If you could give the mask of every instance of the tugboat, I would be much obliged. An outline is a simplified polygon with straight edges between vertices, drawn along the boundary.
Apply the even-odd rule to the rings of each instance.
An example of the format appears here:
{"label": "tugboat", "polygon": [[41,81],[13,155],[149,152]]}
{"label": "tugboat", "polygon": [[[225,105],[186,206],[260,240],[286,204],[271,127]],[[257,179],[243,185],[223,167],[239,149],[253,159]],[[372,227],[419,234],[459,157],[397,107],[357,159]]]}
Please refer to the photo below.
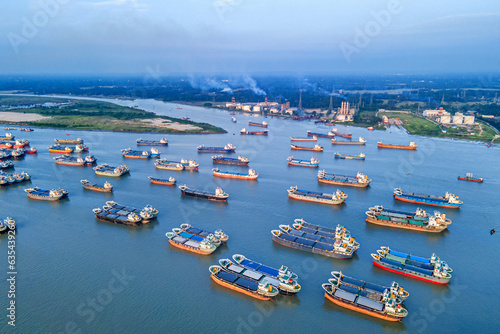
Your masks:
{"label": "tugboat", "polygon": [[220,229],[218,229],[214,232],[212,232],[193,227],[189,224],[185,223],[180,225],[180,229],[185,232],[205,238],[212,237],[208,239],[217,247],[218,247],[222,244],[226,244],[229,238],[230,237],[226,234]]}
{"label": "tugboat", "polygon": [[308,130],[307,132],[307,136],[312,137],[333,138],[335,135],[331,132],[327,133],[329,134],[318,133],[314,133]]}
{"label": "tugboat", "polygon": [[199,165],[195,160],[191,160],[181,159],[180,163],[184,168],[184,170],[193,171],[198,171],[199,169]]}
{"label": "tugboat", "polygon": [[310,167],[315,168],[319,167],[319,160],[313,157],[309,160],[306,160],[294,159],[292,155],[291,157],[288,157],[287,162],[288,160],[288,165],[295,166],[306,167]]}
{"label": "tugboat", "polygon": [[65,147],[60,145],[54,145],[49,147],[49,152],[52,153],[59,153],[68,154],[73,153],[74,149],[68,146]]}
{"label": "tugboat", "polygon": [[238,254],[234,254],[232,257],[236,264],[242,267],[253,271],[264,276],[272,282],[270,283],[278,288],[280,294],[287,295],[295,295],[301,290],[301,286],[297,283],[298,277],[296,274],[291,271],[285,266],[281,266],[280,269],[276,269],[255,261],[248,259],[243,255]]}
{"label": "tugboat", "polygon": [[170,176],[168,180],[156,178],[149,176],[149,179],[152,184],[165,185],[175,185],[176,183],[176,179]]}
{"label": "tugboat", "polygon": [[190,189],[185,185],[181,186],[179,186],[182,195],[200,198],[202,199],[206,199],[214,201],[227,201],[227,200],[229,196],[227,193],[224,193],[223,189],[219,187],[216,188],[215,193],[212,193]]}
{"label": "tugboat", "polygon": [[339,224],[334,228],[330,228],[314,224],[308,223],[303,219],[294,219],[293,230],[292,230],[287,224],[283,226],[288,226],[288,228],[285,227],[287,233],[292,234],[296,233],[291,231],[295,230],[298,232],[296,236],[302,236],[305,238],[307,237],[302,235],[306,233],[309,234],[314,235],[313,239],[318,239],[318,237],[323,237],[341,241],[351,247],[356,251],[359,249],[360,245],[351,235],[350,231],[343,226]]}
{"label": "tugboat", "polygon": [[429,232],[441,232],[447,228],[451,224],[451,220],[446,218],[446,215],[436,211],[433,216],[429,214],[424,210],[417,208],[416,213],[403,212],[394,210],[386,209],[382,206],[370,207],[366,213],[367,217],[366,222],[378,225],[393,227],[411,230]]}
{"label": "tugboat", "polygon": [[304,190],[299,190],[297,186],[293,187],[287,190],[288,194],[288,197],[294,199],[299,200],[319,203],[333,205],[339,205],[345,202],[348,195],[339,190],[334,194],[330,194],[315,192]]}
{"label": "tugboat", "polygon": [[216,283],[220,285],[255,298],[261,300],[271,300],[278,295],[279,292],[277,288],[268,283],[258,283],[238,274],[226,271],[221,267],[217,265],[212,265],[209,269],[212,278]]}
{"label": "tugboat", "polygon": [[364,138],[360,137],[359,136],[358,141],[354,141],[336,140],[334,137],[332,140],[332,145],[364,145],[366,144],[366,140]]}
{"label": "tugboat", "polygon": [[15,220],[9,217],[7,217],[2,221],[0,218],[0,234],[7,233],[8,231],[12,231],[16,230],[16,224]]}
{"label": "tugboat", "polygon": [[313,138],[304,138],[294,137],[290,137],[290,140],[293,141],[306,141],[315,142],[317,141],[317,137],[315,136],[311,137]]}
{"label": "tugboat", "polygon": [[56,145],[78,145],[83,144],[83,140],[80,138],[74,139],[76,140],[68,139],[56,139],[58,138],[54,139]]}
{"label": "tugboat", "polygon": [[106,164],[102,164],[95,167],[94,168],[95,174],[98,175],[102,176],[119,177],[127,173],[129,173],[130,169],[127,165],[121,165],[117,167],[113,167]]}
{"label": "tugboat", "polygon": [[140,138],[138,140],[137,138],[136,144],[139,146],[168,146],[168,141],[166,138],[162,138],[158,141],[152,140],[144,140]]}
{"label": "tugboat", "polygon": [[151,153],[147,151],[143,151],[133,150],[130,148],[126,149],[123,149],[122,151],[122,155],[124,158],[137,159],[148,159],[151,157]]}
{"label": "tugboat", "polygon": [[235,152],[235,147],[231,144],[229,143],[223,147],[206,147],[203,145],[202,145],[198,147],[197,148],[198,153],[231,153]]}
{"label": "tugboat", "polygon": [[483,178],[475,178],[472,173],[467,173],[465,177],[463,176],[458,176],[458,180],[470,181],[474,182],[483,183]]}
{"label": "tugboat", "polygon": [[268,135],[268,131],[267,130],[261,131],[248,131],[244,128],[240,130],[240,134],[243,135]]}
{"label": "tugboat", "polygon": [[358,160],[365,160],[365,155],[366,154],[362,153],[358,155],[349,155],[337,153],[334,153],[334,157],[337,159],[341,159]]}
{"label": "tugboat", "polygon": [[263,123],[258,123],[250,121],[248,122],[249,126],[253,126],[266,128],[268,127],[268,123],[265,121],[261,122]]}
{"label": "tugboat", "polygon": [[307,147],[295,145],[291,144],[291,149],[294,150],[299,150],[314,151],[321,152],[323,151],[323,147],[319,145],[315,145],[314,147]]}
{"label": "tugboat", "polygon": [[105,182],[103,186],[100,186],[96,184],[94,184],[87,180],[82,180],[80,181],[84,189],[100,192],[107,192],[111,193],[113,191],[113,187],[109,182]]}
{"label": "tugboat", "polygon": [[372,180],[368,178],[365,174],[358,172],[355,177],[327,173],[323,170],[318,172],[318,182],[327,184],[338,185],[350,186],[355,187],[368,187]]}
{"label": "tugboat", "polygon": [[432,206],[436,206],[449,208],[460,209],[463,202],[458,199],[459,197],[454,194],[448,192],[443,196],[426,195],[422,194],[410,193],[404,192],[399,188],[394,189],[394,198],[398,200],[406,202],[423,204]]}
{"label": "tugboat", "polygon": [[387,144],[383,144],[382,142],[378,142],[378,148],[400,149],[412,150],[416,150],[418,146],[418,145],[414,144],[416,143],[411,141],[409,145],[405,145]]}
{"label": "tugboat", "polygon": [[257,179],[259,174],[256,173],[254,169],[249,169],[248,174],[233,172],[225,171],[221,171],[217,168],[213,168],[213,175],[218,177],[235,179],[250,180],[255,180]]}
{"label": "tugboat", "polygon": [[165,159],[160,159],[162,160],[157,160],[155,163],[155,167],[158,169],[167,170],[171,170],[180,171],[184,170],[184,166],[179,162],[176,162],[168,161]]}
{"label": "tugboat", "polygon": [[125,216],[111,213],[104,210],[100,208],[94,208],[93,211],[97,219],[103,221],[135,227],[137,227],[141,224],[142,218],[138,214],[134,213],[129,213]]}
{"label": "tugboat", "polygon": [[40,200],[51,201],[57,201],[63,198],[68,196],[68,191],[65,190],[61,188],[57,189],[48,190],[44,190],[37,187],[32,187],[34,188],[24,189],[27,194],[28,198]]}
{"label": "tugboat", "polygon": [[377,254],[372,253],[373,263],[376,266],[389,271],[429,282],[437,284],[448,284],[451,278],[451,274],[453,271],[445,262],[440,260],[435,254],[432,254],[431,258],[424,258],[391,250],[389,247],[381,247],[381,249],[377,250]]}
{"label": "tugboat", "polygon": [[182,231],[178,233],[174,232],[167,232],[166,235],[169,241],[169,244],[175,247],[192,252],[203,255],[208,255],[214,252],[218,248],[207,238],[205,238]]}
{"label": "tugboat", "polygon": [[0,170],[12,168],[14,168],[14,164],[13,161],[9,160],[5,161],[0,161]]}
{"label": "tugboat", "polygon": [[222,156],[224,155],[220,155],[218,156],[212,156],[213,162],[215,164],[235,165],[242,166],[248,166],[249,162],[248,158],[239,155],[237,159],[226,157]]}
{"label": "tugboat", "polygon": [[347,259],[352,258],[354,253],[354,249],[347,246],[348,245],[339,241],[334,245],[324,243],[319,241],[315,241],[295,236],[284,232],[279,230],[271,230],[273,242],[274,241],[284,246],[330,257],[341,259]]}

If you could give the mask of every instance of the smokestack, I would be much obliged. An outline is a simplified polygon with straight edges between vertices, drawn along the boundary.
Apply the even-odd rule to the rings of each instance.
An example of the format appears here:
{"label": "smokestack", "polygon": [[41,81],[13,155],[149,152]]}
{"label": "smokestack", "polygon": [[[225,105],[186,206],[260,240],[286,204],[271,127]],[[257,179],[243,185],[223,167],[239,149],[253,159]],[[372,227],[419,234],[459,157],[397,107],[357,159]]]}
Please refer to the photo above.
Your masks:
{"label": "smokestack", "polygon": [[265,105],[267,108],[268,104],[268,100],[266,95],[265,100]]}
{"label": "smokestack", "polygon": [[233,107],[235,107],[235,98],[233,95],[232,100]]}
{"label": "smokestack", "polygon": [[300,95],[299,99],[299,103],[298,108],[300,110],[302,110],[302,90],[299,90]]}
{"label": "smokestack", "polygon": [[333,97],[334,96],[330,95],[330,103],[328,109],[329,113],[330,112],[332,111],[333,103]]}

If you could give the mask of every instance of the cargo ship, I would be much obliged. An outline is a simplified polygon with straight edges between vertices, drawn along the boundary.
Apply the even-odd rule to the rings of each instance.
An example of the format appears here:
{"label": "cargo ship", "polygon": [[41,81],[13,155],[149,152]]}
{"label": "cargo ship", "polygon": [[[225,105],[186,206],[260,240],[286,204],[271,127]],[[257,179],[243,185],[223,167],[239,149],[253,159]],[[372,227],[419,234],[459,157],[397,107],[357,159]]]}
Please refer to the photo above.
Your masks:
{"label": "cargo ship", "polygon": [[152,184],[165,185],[175,185],[176,183],[176,179],[172,177],[171,178],[170,176],[168,180],[164,179],[155,178],[151,176],[148,177],[148,178]]}
{"label": "cargo ship", "polygon": [[374,265],[385,270],[433,283],[438,284],[448,284],[451,278],[451,274],[453,271],[445,262],[440,260],[435,254],[432,254],[431,258],[425,258],[391,250],[389,247],[383,247],[379,250],[377,250],[377,254],[371,254]]}
{"label": "cargo ship", "polygon": [[332,145],[364,145],[366,144],[366,140],[362,137],[360,137],[359,136],[358,141],[354,141],[336,140],[334,137],[332,140]]}
{"label": "cargo ship", "polygon": [[334,228],[331,228],[309,223],[302,219],[295,219],[293,225],[293,229],[305,233],[307,233],[322,237],[332,238],[336,240],[339,240],[351,247],[355,250],[359,249],[360,245],[351,235],[350,231],[343,226],[339,224]]}
{"label": "cargo ship", "polygon": [[332,283],[325,283],[321,285],[325,291],[325,297],[330,301],[339,306],[358,312],[372,316],[381,319],[395,322],[400,320],[408,315],[408,311],[402,305],[397,303],[396,298],[387,297],[384,301],[380,300],[374,300],[373,298],[369,298],[369,293],[339,282],[336,285],[332,279]]}
{"label": "cargo ship", "polygon": [[237,121],[235,117],[231,117],[231,121],[234,123],[238,122]]}
{"label": "cargo ship", "polygon": [[193,197],[210,200],[215,201],[227,201],[227,200],[229,196],[227,193],[224,193],[223,189],[219,187],[217,187],[214,193],[212,193],[190,189],[185,185],[181,186],[179,186],[182,195]]}
{"label": "cargo ship", "polygon": [[152,140],[145,140],[140,138],[136,140],[136,144],[139,146],[168,146],[168,141],[166,138],[162,138],[158,141]]}
{"label": "cargo ship", "polygon": [[28,198],[39,200],[52,201],[57,201],[63,198],[68,196],[68,191],[65,190],[61,188],[60,189],[44,190],[37,187],[32,187],[34,188],[24,189],[27,194]]}
{"label": "cargo ship", "polygon": [[352,134],[350,133],[346,134],[338,132],[337,128],[333,128],[333,130],[329,132],[335,135],[333,136],[337,136],[349,139],[352,139]]}
{"label": "cargo ship", "polygon": [[309,160],[294,159],[293,156],[292,157],[288,157],[287,162],[288,160],[288,165],[295,166],[306,167],[310,167],[315,168],[319,167],[319,160],[313,157]]}
{"label": "cargo ship", "polygon": [[259,123],[250,121],[248,122],[249,126],[253,126],[266,128],[268,127],[268,123],[265,121],[264,121],[261,123]]}
{"label": "cargo ship", "polygon": [[83,144],[84,142],[81,138],[73,139],[56,139],[58,138],[54,139],[56,145],[76,145]]}
{"label": "cargo ship", "polygon": [[29,146],[30,142],[25,139],[20,139],[10,143],[12,144],[14,148],[22,148],[28,146]]}
{"label": "cargo ship", "polygon": [[199,169],[199,165],[195,160],[191,160],[181,159],[180,163],[184,168],[184,170],[193,171],[198,171]]}
{"label": "cargo ship", "polygon": [[325,138],[334,138],[335,135],[331,132],[330,132],[326,134],[322,133],[318,133],[312,132],[308,130],[307,131],[307,136],[309,137],[313,137],[320,138],[318,137]]}
{"label": "cargo ship", "polygon": [[472,173],[467,173],[466,176],[458,176],[458,180],[470,181],[474,182],[483,183],[483,178],[475,178]]}
{"label": "cargo ship", "polygon": [[96,184],[94,184],[87,180],[82,180],[80,181],[84,189],[100,192],[106,192],[110,193],[113,191],[113,187],[109,182],[105,182],[103,186],[100,186]]}
{"label": "cargo ship", "polygon": [[250,180],[257,180],[257,179],[259,175],[254,169],[249,169],[248,173],[247,174],[234,172],[224,171],[219,170],[218,168],[214,168],[213,171],[213,176],[217,176],[218,177],[235,179]]}
{"label": "cargo ship", "polygon": [[31,132],[32,132],[35,130],[31,128],[20,128],[20,131]]}
{"label": "cargo ship", "polygon": [[157,218],[159,211],[150,205],[146,205],[143,209],[138,209],[133,207],[121,205],[113,201],[107,201],[105,206],[103,206],[103,210],[110,213],[119,215],[126,216],[130,213],[134,213],[138,215],[142,218],[142,223],[146,223],[153,219]]}
{"label": "cargo ship", "polygon": [[372,180],[368,178],[365,174],[358,172],[355,177],[351,176],[347,176],[329,173],[327,173],[323,170],[318,172],[318,182],[327,184],[348,186],[355,187],[368,187]]}
{"label": "cargo ship", "polygon": [[240,134],[243,135],[268,135],[268,131],[267,130],[259,131],[248,131],[244,128],[240,130]]}
{"label": "cargo ship", "polygon": [[294,199],[299,200],[319,203],[333,205],[339,205],[345,202],[348,195],[339,190],[334,194],[329,194],[309,191],[303,190],[299,190],[297,186],[293,187],[287,190],[288,194],[288,197]]}
{"label": "cargo ship", "polygon": [[426,195],[422,194],[410,193],[404,192],[399,188],[394,188],[394,198],[398,200],[406,202],[423,204],[432,206],[436,206],[449,208],[460,209],[463,202],[458,199],[459,197],[454,194],[448,192],[443,196]]}
{"label": "cargo ship", "polygon": [[415,142],[410,142],[410,144],[408,145],[387,144],[385,144],[381,143],[383,142],[378,142],[378,148],[400,149],[412,150],[416,150],[418,146],[418,145],[415,144]]}
{"label": "cargo ship", "polygon": [[160,159],[162,160],[158,160],[155,162],[155,166],[157,169],[168,170],[180,171],[184,170],[184,166],[179,162],[168,161],[165,159]]}
{"label": "cargo ship", "polygon": [[320,231],[312,231],[299,225],[296,227],[291,227],[285,224],[280,224],[279,229],[283,232],[290,235],[308,240],[315,241],[331,245],[338,247],[354,249],[353,250],[355,253],[360,246],[359,243],[355,241],[355,239],[351,237],[349,238],[342,237],[336,238],[330,235],[326,235]]}
{"label": "cargo ship", "polygon": [[237,159],[233,158],[225,157],[222,155],[218,155],[220,156],[212,156],[213,162],[215,164],[235,165],[242,166],[248,166],[249,162],[248,158],[239,155]]}
{"label": "cargo ship", "polygon": [[88,156],[84,158],[79,157],[75,157],[64,155],[57,157],[54,158],[56,164],[60,165],[73,166],[80,166],[91,165],[95,163],[96,161],[95,157],[91,156]]}
{"label": "cargo ship", "polygon": [[231,153],[235,152],[235,148],[232,144],[228,143],[223,147],[206,147],[203,145],[202,145],[198,147],[197,148],[198,153]]}
{"label": "cargo ship", "polygon": [[362,153],[358,155],[349,155],[337,153],[334,153],[334,157],[337,159],[357,160],[365,160],[365,155],[366,154]]}
{"label": "cargo ship", "polygon": [[275,242],[288,247],[304,251],[340,259],[347,259],[352,258],[355,250],[351,248],[328,244],[318,241],[311,240],[299,237],[289,234],[283,232],[279,230],[272,230],[271,232],[273,237],[272,238]]}
{"label": "cargo ship", "polygon": [[14,168],[14,164],[13,161],[9,160],[5,161],[1,161],[0,164],[0,170],[12,168]]}
{"label": "cargo ship", "polygon": [[7,150],[0,149],[0,161],[6,160],[12,158],[12,154],[11,151]]}
{"label": "cargo ship", "polygon": [[169,241],[169,244],[175,247],[188,251],[203,255],[208,255],[214,252],[218,248],[206,238],[195,235],[182,231],[178,233],[174,232],[167,232],[166,235]]}
{"label": "cargo ship", "polygon": [[140,225],[142,221],[142,219],[138,214],[134,213],[129,213],[126,215],[120,215],[108,212],[100,208],[94,208],[93,211],[97,219],[102,221],[129,226],[136,227]]}
{"label": "cargo ship", "polygon": [[311,142],[315,142],[317,141],[317,137],[315,136],[311,137],[313,138],[306,138],[294,137],[290,137],[290,140],[293,141],[302,141]]}
{"label": "cargo ship", "polygon": [[217,284],[260,300],[271,300],[278,295],[279,292],[277,288],[268,283],[258,283],[238,274],[229,272],[217,265],[212,265],[209,269],[212,278]]}
{"label": "cargo ship", "polygon": [[413,213],[386,209],[382,206],[370,207],[366,213],[367,217],[366,222],[378,225],[393,227],[411,230],[429,232],[441,232],[447,228],[451,224],[451,220],[446,218],[446,215],[436,211],[433,216],[419,208]]}
{"label": "cargo ship", "polygon": [[6,141],[10,140],[14,140],[15,138],[14,134],[13,136],[12,133],[7,133],[2,137],[0,137],[0,140],[6,140]]}
{"label": "cargo ship", "polygon": [[16,224],[15,220],[9,217],[6,217],[6,218],[2,220],[0,218],[0,234],[7,233],[8,231],[12,231],[16,230]]}
{"label": "cargo ship", "polygon": [[3,172],[0,172],[0,186],[5,186],[12,185],[18,183],[20,183],[31,180],[31,176],[27,173],[23,171],[24,172],[12,174],[7,174]]}
{"label": "cargo ship", "polygon": [[188,223],[184,223],[180,225],[180,229],[185,232],[195,235],[202,236],[200,237],[208,238],[212,243],[218,247],[223,244],[226,244],[229,238],[229,236],[220,229],[215,230],[215,232],[212,232],[197,228],[193,227],[189,224]]}
{"label": "cargo ship", "polygon": [[282,295],[295,295],[301,290],[301,286],[297,283],[298,276],[294,273],[288,269],[288,267],[282,265],[279,269],[274,268],[252,260],[248,259],[243,255],[239,254],[234,254],[232,257],[236,264],[246,269],[249,269],[260,274],[264,275],[267,279],[274,280],[272,284],[276,286]]}
{"label": "cargo ship", "polygon": [[[237,263],[233,263],[231,260],[226,258],[226,259],[219,259],[219,265],[227,271],[231,273],[237,274],[247,278],[254,282],[263,284],[268,283],[279,290],[280,293],[284,295],[294,295],[300,291],[301,287],[297,282],[290,278],[285,279],[281,277],[277,278],[270,275],[266,274],[266,270],[260,271],[250,268],[246,266],[242,266]],[[255,263],[255,262],[246,260],[246,262],[260,265],[260,263]],[[264,267],[265,268],[273,269],[274,268]]]}
{"label": "cargo ship", "polygon": [[68,154],[73,153],[74,149],[68,146],[54,145],[49,147],[49,152],[52,153],[59,153]]}
{"label": "cargo ship", "polygon": [[123,149],[122,152],[122,156],[126,158],[135,159],[148,159],[151,157],[151,153],[147,151],[133,150],[130,148],[126,149]]}
{"label": "cargo ship", "polygon": [[294,150],[299,150],[312,151],[321,152],[323,151],[323,147],[319,145],[315,145],[314,147],[307,147],[295,145],[291,144],[291,149]]}
{"label": "cargo ship", "polygon": [[94,168],[95,174],[98,175],[102,176],[119,177],[127,173],[129,173],[130,169],[127,165],[121,165],[117,167],[113,167],[106,164],[102,164],[95,167]]}

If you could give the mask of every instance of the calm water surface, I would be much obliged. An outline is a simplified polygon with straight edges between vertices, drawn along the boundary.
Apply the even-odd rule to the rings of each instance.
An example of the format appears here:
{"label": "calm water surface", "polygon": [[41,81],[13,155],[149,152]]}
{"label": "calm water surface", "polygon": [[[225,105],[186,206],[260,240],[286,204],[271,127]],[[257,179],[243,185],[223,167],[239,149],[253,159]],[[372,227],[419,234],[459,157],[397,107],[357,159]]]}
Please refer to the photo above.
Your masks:
{"label": "calm water surface", "polygon": [[[136,138],[158,139],[163,135],[39,129],[31,133],[12,131],[19,138],[27,138],[40,152],[17,162],[15,172],[26,171],[32,174],[32,183],[0,188],[0,217],[11,216],[18,222],[17,249],[16,331],[20,333],[70,333],[78,329],[83,333],[119,332],[124,333],[302,333],[341,331],[382,333],[389,332],[498,332],[500,291],[496,288],[500,274],[500,233],[490,236],[489,229],[500,226],[498,205],[500,184],[499,149],[479,143],[408,136],[404,130],[377,131],[339,126],[340,131],[367,138],[367,146],[333,146],[328,139],[318,139],[325,148],[323,153],[290,151],[289,136],[305,136],[307,130],[326,132],[331,128],[313,123],[268,118],[270,136],[240,136],[238,132],[250,119],[261,121],[265,118],[236,115],[238,123],[232,123],[227,112],[165,103],[151,100],[113,102],[135,106],[161,114],[207,122],[225,128],[229,133],[220,135],[168,135],[169,147],[160,149],[162,157],[170,159],[194,159],[200,163],[200,172],[156,171],[152,161],[123,159],[120,149],[134,147]],[[272,302],[258,301],[215,284],[210,278],[208,267],[222,258],[230,258],[235,252],[277,268],[284,263],[297,273],[303,290],[295,297],[280,297]],[[325,299],[321,284],[327,282],[332,270],[341,270],[347,275],[388,286],[395,279],[412,295],[405,303],[410,315],[400,323],[390,323],[338,307]],[[405,190],[440,195],[448,191],[459,195],[464,202],[461,210],[442,209],[453,222],[448,231],[435,235],[367,225],[365,212],[370,206],[379,205],[412,212],[418,206],[394,201],[392,194],[394,186]],[[340,223],[348,228],[362,246],[352,260],[339,260],[318,256],[281,246],[272,241],[270,231],[280,224],[291,224],[296,217],[310,222],[333,227]],[[455,270],[449,286],[439,286],[390,273],[373,266],[370,255],[383,245],[425,257],[435,252]],[[308,190],[334,192],[338,187],[318,184],[315,169],[286,166],[286,158],[291,155],[302,159],[319,158],[321,170],[354,176],[359,170],[374,180],[368,189],[342,188],[349,196],[345,205],[333,207],[289,200],[285,189],[295,185]],[[131,174],[118,179],[95,176],[91,167],[56,166],[47,148],[55,138],[77,138],[83,138],[98,162],[116,165],[124,163],[131,167]],[[184,222],[209,230],[222,229],[231,236],[228,244],[209,256],[200,256],[170,247],[164,234]],[[211,154],[197,154],[197,145],[222,146],[229,142],[236,146],[236,154],[250,157],[252,167],[260,174],[258,181],[213,179]],[[92,208],[103,206],[107,199],[138,207],[150,204],[161,210],[157,221],[137,229],[96,221]],[[164,178],[174,176],[179,184],[212,191],[218,185],[231,195],[227,204],[181,197],[179,188],[150,185],[149,175]],[[69,199],[54,203],[29,200],[23,190],[29,186],[45,188],[63,187],[69,191]],[[82,190],[80,179],[104,183],[107,179],[116,187],[113,195]],[[419,145],[417,152],[377,149],[376,142],[408,144],[411,139]],[[14,332],[6,323],[7,285],[5,279],[0,286],[1,331]],[[7,238],[3,234],[0,238],[0,268],[5,278],[7,270]],[[333,152],[352,154],[366,153],[366,161],[334,160]],[[471,172],[486,180],[483,184],[459,181],[456,176]],[[218,165],[220,169],[246,171],[243,167]]]}

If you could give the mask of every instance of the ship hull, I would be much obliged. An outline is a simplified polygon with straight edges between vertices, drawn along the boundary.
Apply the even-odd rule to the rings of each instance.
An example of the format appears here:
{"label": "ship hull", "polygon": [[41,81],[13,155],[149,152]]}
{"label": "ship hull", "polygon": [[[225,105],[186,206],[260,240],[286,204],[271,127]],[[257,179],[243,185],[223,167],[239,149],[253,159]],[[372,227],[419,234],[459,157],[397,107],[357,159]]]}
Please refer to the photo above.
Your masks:
{"label": "ship hull", "polygon": [[50,201],[59,201],[63,196],[58,197],[42,196],[34,195],[29,193],[27,194],[28,198],[37,200]]}
{"label": "ship hull", "polygon": [[49,153],[53,153],[68,154],[73,152],[73,150],[61,150],[53,149],[49,149]]}
{"label": "ship hull", "polygon": [[97,219],[101,221],[117,224],[122,225],[134,227],[138,227],[140,223],[141,222],[135,222],[120,220],[110,217],[101,215],[99,214],[95,214],[96,218]]}
{"label": "ship hull", "polygon": [[438,284],[445,285],[449,283],[450,279],[451,278],[440,278],[432,277],[425,275],[419,275],[413,274],[408,272],[403,269],[397,268],[373,259],[373,264],[378,267],[385,270],[396,273],[406,276],[414,278],[433,283]]}
{"label": "ship hull", "polygon": [[233,165],[244,166],[248,166],[249,162],[236,161],[230,160],[221,160],[213,159],[213,163],[216,164]]}
{"label": "ship hull", "polygon": [[472,182],[483,183],[483,181],[484,180],[480,179],[473,178],[461,177],[459,175],[458,180],[468,181]]}
{"label": "ship hull", "polygon": [[447,228],[446,226],[443,226],[435,228],[431,228],[427,226],[425,227],[407,223],[399,222],[388,221],[386,220],[376,219],[369,217],[366,220],[366,222],[382,226],[386,226],[390,227],[410,230],[424,232],[432,232],[436,233],[441,232]]}
{"label": "ship hull", "polygon": [[324,149],[319,149],[315,148],[305,147],[292,145],[291,148],[293,150],[298,150],[309,151],[322,152],[323,150]]}
{"label": "ship hull", "polygon": [[150,157],[151,156],[146,156],[130,155],[123,155],[124,158],[133,159],[149,159]]}
{"label": "ship hull", "polygon": [[100,176],[113,177],[119,177],[125,174],[127,172],[119,173],[111,173],[107,172],[95,171],[95,174]]}
{"label": "ship hull", "polygon": [[380,144],[379,142],[378,147],[379,148],[396,149],[412,150],[416,150],[417,148],[417,146],[401,145],[382,144]]}
{"label": "ship hull", "polygon": [[332,141],[332,145],[364,145],[367,143],[365,142],[357,142],[341,141]]}
{"label": "ship hull", "polygon": [[82,185],[83,188],[89,190],[99,192],[110,193],[114,190],[111,188],[105,188],[96,186],[88,185]]}
{"label": "ship hull", "polygon": [[410,203],[425,204],[425,205],[441,207],[456,209],[460,209],[461,204],[457,204],[442,202],[438,202],[434,201],[431,199],[423,199],[410,198],[394,194],[394,198],[401,201]]}
{"label": "ship hull", "polygon": [[288,165],[293,166],[306,167],[315,168],[319,167],[319,164],[313,164],[305,162],[300,162],[288,161]]}
{"label": "ship hull", "polygon": [[308,138],[298,138],[290,137],[291,141],[297,141],[312,142],[316,142],[317,140],[318,139]]}
{"label": "ship hull", "polygon": [[72,166],[81,167],[85,165],[85,162],[80,163],[64,162],[57,161],[55,162],[57,165]]}
{"label": "ship hull", "polygon": [[338,205],[342,204],[345,200],[335,200],[323,198],[315,198],[313,197],[296,194],[289,193],[287,197],[297,200],[304,201],[317,203],[331,205]]}
{"label": "ship hull", "polygon": [[251,126],[261,127],[263,128],[267,128],[268,126],[267,124],[257,123],[249,122],[248,124]]}
{"label": "ship hull", "polygon": [[241,135],[262,135],[267,136],[268,134],[268,132],[266,131],[250,132],[252,131],[247,131],[243,132],[240,132]]}
{"label": "ship hull", "polygon": [[345,182],[334,180],[318,179],[318,182],[326,184],[335,185],[347,186],[361,188],[365,188],[370,184],[368,183],[355,183]]}
{"label": "ship hull", "polygon": [[156,180],[152,179],[150,180],[152,184],[163,185],[169,186],[177,184],[176,183],[176,181],[160,180]]}
{"label": "ship hull", "polygon": [[329,257],[340,259],[348,259],[352,258],[353,254],[341,254],[333,252],[330,252],[316,248],[310,247],[297,243],[282,239],[273,235],[273,241],[283,246],[284,246],[300,250],[317,254]]}
{"label": "ship hull", "polygon": [[181,190],[181,193],[182,195],[196,198],[210,200],[210,201],[225,202],[227,201],[227,198],[222,198],[214,196],[216,195],[206,194],[201,193],[185,190]]}
{"label": "ship hull", "polygon": [[169,239],[169,244],[180,249],[198,254],[203,255],[209,255],[215,251],[215,249],[204,250],[191,247],[181,244],[178,243]]}
{"label": "ship hull", "polygon": [[213,172],[213,175],[217,177],[233,179],[248,180],[256,180],[258,177],[258,175],[249,176],[247,175],[238,175],[234,174],[224,173]]}
{"label": "ship hull", "polygon": [[238,292],[249,296],[260,300],[270,300],[273,298],[263,296],[257,293],[252,292],[228,283],[219,278],[212,274],[211,273],[211,277],[213,281],[222,286],[227,288]]}

